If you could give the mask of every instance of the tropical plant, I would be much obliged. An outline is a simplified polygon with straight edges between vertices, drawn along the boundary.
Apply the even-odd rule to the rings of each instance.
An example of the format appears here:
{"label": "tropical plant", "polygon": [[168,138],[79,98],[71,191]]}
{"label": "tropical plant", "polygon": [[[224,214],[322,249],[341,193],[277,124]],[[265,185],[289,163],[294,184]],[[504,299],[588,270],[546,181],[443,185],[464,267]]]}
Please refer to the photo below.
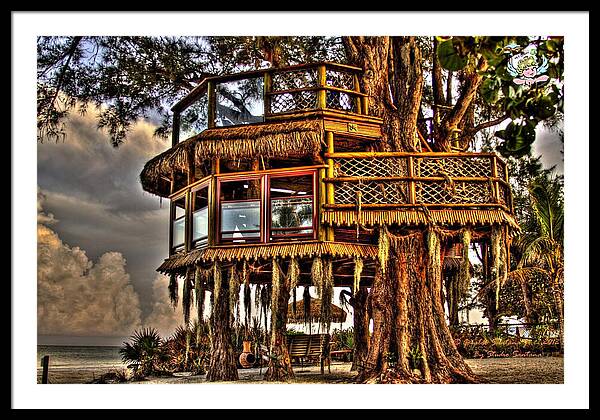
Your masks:
{"label": "tropical plant", "polygon": [[534,181],[529,188],[534,219],[532,225],[533,229],[525,232],[519,237],[517,246],[521,251],[521,257],[517,264],[517,269],[509,273],[509,278],[516,279],[521,283],[531,276],[542,276],[546,278],[550,287],[554,301],[562,345],[563,339],[563,307],[564,267],[564,247],[563,243],[564,221],[564,206],[562,177],[554,177],[550,178],[541,178]]}
{"label": "tropical plant", "polygon": [[124,342],[119,352],[124,363],[129,363],[128,367],[131,367],[136,375],[147,376],[157,371],[161,350],[162,340],[156,329],[147,327],[140,330],[135,330],[130,338],[130,342]]}

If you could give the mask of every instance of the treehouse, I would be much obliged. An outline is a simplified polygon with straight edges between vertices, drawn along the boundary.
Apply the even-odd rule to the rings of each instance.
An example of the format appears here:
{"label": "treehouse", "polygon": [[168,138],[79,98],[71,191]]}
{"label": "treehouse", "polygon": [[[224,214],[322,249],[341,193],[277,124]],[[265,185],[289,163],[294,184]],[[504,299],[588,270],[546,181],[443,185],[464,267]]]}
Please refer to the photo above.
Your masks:
{"label": "treehouse", "polygon": [[[422,152],[385,152],[382,143],[382,119],[369,114],[369,96],[359,90],[360,68],[328,62],[273,68],[205,79],[174,107],[172,147],[148,162],[140,175],[144,190],[170,200],[169,256],[157,270],[174,278],[192,276],[196,269],[208,270],[217,263],[220,268],[242,263],[251,270],[248,282],[267,283],[272,281],[274,260],[283,268],[294,259],[299,274],[292,286],[310,285],[314,259],[318,257],[327,262],[334,286],[370,287],[374,279],[378,257],[378,228],[386,226],[411,228],[430,225],[459,229],[469,226],[472,237],[498,229],[515,228],[506,164],[494,154],[459,151],[436,153],[429,149],[430,132],[422,121],[416,133],[422,146]],[[455,240],[452,250],[461,244]]]}

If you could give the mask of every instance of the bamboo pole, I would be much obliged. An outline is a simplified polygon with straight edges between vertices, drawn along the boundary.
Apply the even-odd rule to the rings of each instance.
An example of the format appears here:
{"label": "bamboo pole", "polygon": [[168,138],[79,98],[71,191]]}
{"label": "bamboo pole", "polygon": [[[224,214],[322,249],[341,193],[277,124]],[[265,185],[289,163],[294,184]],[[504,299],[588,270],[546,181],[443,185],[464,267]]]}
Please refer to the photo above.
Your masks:
{"label": "bamboo pole", "polygon": [[[326,183],[326,191],[327,195],[326,200],[327,204],[335,204],[335,196],[334,185],[331,183]],[[334,136],[332,132],[326,131],[326,137],[327,149],[328,153],[334,153]],[[327,178],[334,178],[334,162],[332,158],[328,158],[326,162],[328,167],[327,168]],[[334,241],[334,236],[333,227],[329,226],[327,232],[327,240]]]}
{"label": "bamboo pole", "polygon": [[325,153],[325,157],[338,158],[378,158],[401,157],[406,157],[411,156],[420,158],[424,157],[441,158],[445,157],[454,158],[459,158],[496,157],[496,155],[492,153],[464,152],[385,152],[339,152],[337,153]]}
{"label": "bamboo pole", "polygon": [[325,91],[326,83],[326,69],[325,65],[320,65],[317,69],[317,75],[318,79],[317,81],[317,85],[320,89],[317,92],[317,109],[323,109],[327,108],[326,103],[326,89]]}
{"label": "bamboo pole", "polygon": [[[497,160],[496,156],[493,156],[491,160],[491,165],[492,176],[493,178],[497,178]],[[494,198],[497,203],[501,202],[500,201],[499,196],[499,186],[497,181],[493,182],[494,192]]]}
{"label": "bamboo pole", "polygon": [[[363,114],[362,105],[362,100],[360,95],[356,95],[354,96],[354,100],[356,103],[357,113],[359,114]],[[353,75],[354,90],[358,93],[360,93],[360,89],[358,76],[355,72]]]}
{"label": "bamboo pole", "polygon": [[413,157],[409,155],[407,165],[409,181],[409,203],[412,204],[416,204],[416,193],[414,175],[414,164]]}

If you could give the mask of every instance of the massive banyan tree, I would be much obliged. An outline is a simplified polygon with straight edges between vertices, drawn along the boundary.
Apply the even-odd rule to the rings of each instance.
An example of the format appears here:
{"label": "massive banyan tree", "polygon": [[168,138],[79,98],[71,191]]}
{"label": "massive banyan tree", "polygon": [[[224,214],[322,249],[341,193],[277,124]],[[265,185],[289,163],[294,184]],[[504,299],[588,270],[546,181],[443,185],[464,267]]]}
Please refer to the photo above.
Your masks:
{"label": "massive banyan tree", "polygon": [[[258,315],[269,332],[269,363],[264,379],[275,381],[288,380],[294,377],[285,337],[290,299],[302,294],[304,304],[310,305],[309,287],[315,287],[321,302],[320,325],[328,332],[332,317],[330,304],[336,287],[350,288],[345,297],[353,309],[355,333],[354,366],[357,382],[402,383],[471,383],[479,381],[458,352],[448,325],[445,303],[451,318],[457,314],[457,299],[468,287],[471,275],[468,251],[474,243],[483,249],[485,273],[499,285],[507,271],[508,249],[513,232],[519,228],[514,221],[506,165],[494,154],[468,153],[468,128],[472,121],[473,101],[481,79],[475,68],[462,73],[460,98],[437,122],[434,136],[420,125],[423,78],[421,51],[413,37],[344,37],[349,64],[318,63],[259,71],[235,77],[210,78],[173,108],[175,125],[173,147],[147,163],[140,177],[145,190],[171,199],[170,255],[158,270],[171,276],[170,293],[175,302],[179,285],[183,281],[183,305],[186,324],[195,300],[199,319],[204,319],[206,293],[210,291],[211,360],[207,377],[211,382],[238,379],[231,332],[234,322],[251,322],[252,301],[261,303]],[[226,83],[259,77],[263,84],[264,115],[258,124],[241,102],[231,105],[236,96],[222,93]],[[202,93],[207,92],[207,128],[179,143],[180,120]]]}

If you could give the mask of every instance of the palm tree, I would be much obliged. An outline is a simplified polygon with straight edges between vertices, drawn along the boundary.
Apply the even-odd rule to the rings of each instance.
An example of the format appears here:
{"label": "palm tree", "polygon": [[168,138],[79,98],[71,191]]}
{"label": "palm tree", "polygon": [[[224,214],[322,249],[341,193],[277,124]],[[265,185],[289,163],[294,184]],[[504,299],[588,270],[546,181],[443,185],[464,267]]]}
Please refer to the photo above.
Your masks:
{"label": "palm tree", "polygon": [[518,239],[515,244],[520,253],[516,269],[509,274],[510,280],[518,280],[522,286],[524,303],[526,309],[526,313],[530,313],[529,300],[526,291],[526,281],[533,276],[542,276],[548,280],[552,293],[557,312],[556,316],[559,324],[560,342],[562,348],[564,335],[563,314],[564,298],[563,294],[564,284],[564,246],[563,242],[564,226],[564,206],[562,177],[553,176],[549,178],[543,177],[533,181],[529,188],[533,218],[525,226],[524,232]]}

